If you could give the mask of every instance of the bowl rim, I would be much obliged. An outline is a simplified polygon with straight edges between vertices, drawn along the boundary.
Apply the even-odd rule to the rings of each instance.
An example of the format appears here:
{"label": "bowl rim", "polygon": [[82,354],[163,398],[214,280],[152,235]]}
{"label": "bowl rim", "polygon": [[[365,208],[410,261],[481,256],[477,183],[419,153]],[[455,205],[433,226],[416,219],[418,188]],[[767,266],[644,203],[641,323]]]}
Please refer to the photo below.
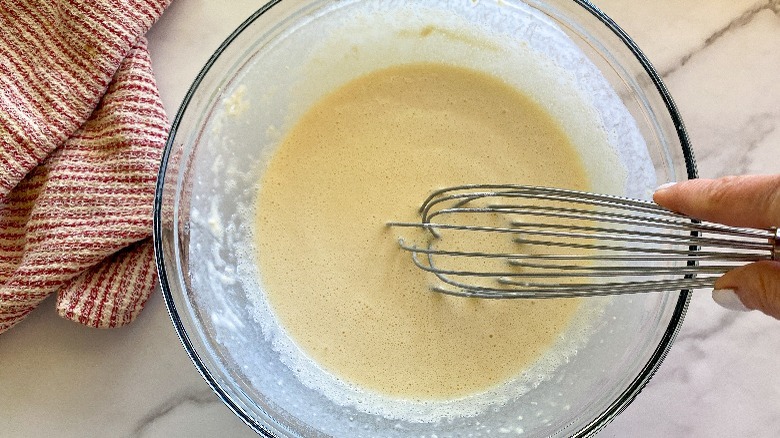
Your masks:
{"label": "bowl rim", "polygon": [[[190,86],[172,122],[161,160],[156,183],[153,212],[153,238],[156,268],[167,311],[182,345],[201,376],[227,407],[255,432],[264,437],[275,438],[276,434],[242,408],[222,386],[198,355],[177,310],[165,267],[162,237],[162,204],[164,180],[171,152],[174,148],[177,130],[194,96],[205,77],[230,44],[260,17],[283,0],[271,0],[255,11],[228,36],[209,58]],[[658,345],[641,371],[615,400],[594,419],[571,436],[576,437],[586,437],[595,435],[628,407],[651,379],[667,355],[680,329],[692,295],[692,290],[681,290],[669,323]],[[681,145],[688,179],[698,178],[696,165],[690,140],[678,109],[658,72],[630,36],[614,21],[588,0],[572,0],[597,19],[618,37],[634,56],[648,75],[663,101],[672,120]]]}

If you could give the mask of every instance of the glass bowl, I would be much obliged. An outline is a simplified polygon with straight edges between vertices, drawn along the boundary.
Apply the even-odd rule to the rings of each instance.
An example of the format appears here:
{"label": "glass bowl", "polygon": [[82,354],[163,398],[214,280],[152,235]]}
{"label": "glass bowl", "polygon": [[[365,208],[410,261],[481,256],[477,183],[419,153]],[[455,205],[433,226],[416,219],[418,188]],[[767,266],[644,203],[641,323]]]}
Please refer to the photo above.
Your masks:
{"label": "glass bowl", "polygon": [[[590,124],[587,130],[566,126],[595,177],[594,189],[646,199],[658,184],[697,176],[694,161],[682,121],[661,79],[640,50],[612,20],[586,1],[500,1],[286,0],[267,3],[236,29],[207,62],[188,92],[175,119],[160,168],[154,210],[155,251],[162,289],[173,324],[197,369],[227,406],[262,436],[434,437],[455,436],[592,436],[635,399],[665,357],[679,329],[689,301],[690,291],[588,300],[590,309],[598,314],[576,345],[571,344],[553,372],[528,378],[509,399],[469,416],[416,419],[370,414],[358,399],[336,402],[308,386],[280,352],[267,317],[257,306],[257,274],[252,252],[252,209],[265,164],[285,131],[312,102],[343,82],[376,68],[406,62],[430,61],[461,64],[490,71],[510,82],[536,78],[524,87],[561,120],[574,114]],[[485,47],[466,38],[439,39],[431,46],[405,37],[430,25],[494,39],[503,55],[487,57]],[[603,155],[588,152],[588,134],[594,130],[615,151],[616,165],[605,166]]]}

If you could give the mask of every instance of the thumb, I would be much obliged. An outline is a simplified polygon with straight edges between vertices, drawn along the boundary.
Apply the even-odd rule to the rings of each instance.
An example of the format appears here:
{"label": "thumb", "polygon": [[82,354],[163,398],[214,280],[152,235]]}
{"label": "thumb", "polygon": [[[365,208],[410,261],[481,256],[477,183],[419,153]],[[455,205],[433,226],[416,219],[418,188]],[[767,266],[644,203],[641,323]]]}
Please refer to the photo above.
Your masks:
{"label": "thumb", "polygon": [[[750,310],[758,310],[777,319],[780,319],[780,261],[760,261],[742,267],[736,268],[728,272],[716,281],[713,292],[713,299],[725,307],[732,309],[738,309],[741,305]],[[733,299],[735,294],[739,301]]]}

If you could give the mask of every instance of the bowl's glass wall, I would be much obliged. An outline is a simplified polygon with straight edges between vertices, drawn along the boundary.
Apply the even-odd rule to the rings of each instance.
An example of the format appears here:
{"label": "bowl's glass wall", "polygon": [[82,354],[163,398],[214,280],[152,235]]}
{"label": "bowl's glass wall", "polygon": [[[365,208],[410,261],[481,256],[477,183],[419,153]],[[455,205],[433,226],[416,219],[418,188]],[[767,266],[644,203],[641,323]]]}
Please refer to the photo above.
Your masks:
{"label": "bowl's glass wall", "polygon": [[[161,279],[173,322],[200,371],[231,409],[257,431],[278,436],[480,436],[518,434],[525,436],[591,435],[624,408],[649,379],[673,340],[687,305],[688,293],[649,294],[593,301],[604,313],[586,343],[549,379],[539,379],[526,394],[509,403],[475,417],[444,420],[434,423],[415,423],[372,416],[350,406],[339,406],[301,383],[275,350],[269,335],[263,331],[250,295],[256,292],[238,278],[256,275],[248,248],[251,244],[251,209],[264,162],[295,113],[289,91],[280,86],[286,75],[295,75],[295,61],[306,56],[307,47],[289,57],[286,64],[262,63],[279,55],[280,40],[324,16],[334,2],[286,0],[269,4],[246,22],[215,55],[194,84],[177,117],[161,170],[155,213],[155,234]],[[696,176],[683,128],[664,89],[635,48],[623,40],[608,20],[586,4],[566,0],[528,3],[505,0],[506,13],[530,8],[554,22],[599,72],[634,123],[646,152],[641,159],[653,169],[652,181],[641,184],[645,192],[633,196],[648,197],[654,185]],[[481,8],[484,2],[449,1],[452,8]],[[533,36],[533,27],[515,29],[518,36]],[[374,1],[378,8],[393,8],[394,1]],[[335,2],[340,8],[363,2]]]}

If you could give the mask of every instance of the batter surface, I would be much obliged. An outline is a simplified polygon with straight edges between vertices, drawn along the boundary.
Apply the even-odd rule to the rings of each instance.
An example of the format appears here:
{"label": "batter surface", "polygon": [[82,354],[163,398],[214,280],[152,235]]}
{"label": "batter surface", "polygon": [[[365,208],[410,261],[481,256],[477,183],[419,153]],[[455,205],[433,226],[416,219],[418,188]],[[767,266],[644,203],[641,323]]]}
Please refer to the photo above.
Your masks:
{"label": "batter surface", "polygon": [[387,220],[416,221],[418,206],[433,189],[467,183],[508,183],[546,185],[588,190],[589,181],[579,157],[556,121],[525,95],[490,75],[462,68],[437,64],[410,64],[382,70],[357,78],[323,98],[298,120],[271,159],[261,184],[256,213],[255,236],[262,283],[268,302],[286,333],[319,365],[343,380],[390,397],[419,400],[445,400],[480,392],[517,376],[557,340],[578,308],[579,300],[479,300],[444,296],[428,290],[429,279],[397,245],[398,230],[385,227]]}

